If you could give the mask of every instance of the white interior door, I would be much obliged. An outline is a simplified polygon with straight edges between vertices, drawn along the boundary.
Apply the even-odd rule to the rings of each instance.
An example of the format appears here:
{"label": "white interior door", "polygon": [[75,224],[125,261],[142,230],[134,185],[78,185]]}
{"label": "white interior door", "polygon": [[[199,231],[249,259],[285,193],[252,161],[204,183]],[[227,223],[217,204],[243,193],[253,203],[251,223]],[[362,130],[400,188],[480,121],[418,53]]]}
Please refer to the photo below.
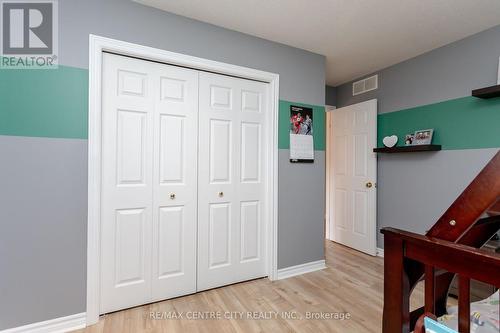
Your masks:
{"label": "white interior door", "polygon": [[102,108],[102,183],[101,222],[101,314],[195,291],[196,287],[196,161],[198,82],[198,72],[190,70],[111,54],[103,54]]}
{"label": "white interior door", "polygon": [[267,162],[267,150],[271,148],[265,144],[267,101],[267,84],[208,73],[200,73],[199,136],[199,190],[198,209],[199,213],[198,226],[198,290],[202,290],[254,278],[266,276],[265,227],[264,215],[267,208],[265,188],[267,176],[264,168]]}
{"label": "white interior door", "polygon": [[335,241],[371,255],[376,255],[376,192],[377,158],[372,149],[376,147],[377,125],[377,99],[337,109],[332,112],[332,148],[333,160],[331,174],[333,174],[330,194],[331,210],[330,217],[333,221],[329,236]]}

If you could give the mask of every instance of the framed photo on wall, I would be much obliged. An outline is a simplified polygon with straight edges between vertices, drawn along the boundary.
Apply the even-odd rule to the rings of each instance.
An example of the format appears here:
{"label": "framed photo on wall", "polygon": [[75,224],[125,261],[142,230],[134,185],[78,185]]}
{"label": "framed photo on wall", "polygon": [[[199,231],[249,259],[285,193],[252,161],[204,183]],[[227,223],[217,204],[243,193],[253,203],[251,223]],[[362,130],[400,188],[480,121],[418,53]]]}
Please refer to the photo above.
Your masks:
{"label": "framed photo on wall", "polygon": [[414,136],[413,145],[428,145],[432,143],[433,131],[433,129],[426,129],[424,130],[419,130],[415,132]]}

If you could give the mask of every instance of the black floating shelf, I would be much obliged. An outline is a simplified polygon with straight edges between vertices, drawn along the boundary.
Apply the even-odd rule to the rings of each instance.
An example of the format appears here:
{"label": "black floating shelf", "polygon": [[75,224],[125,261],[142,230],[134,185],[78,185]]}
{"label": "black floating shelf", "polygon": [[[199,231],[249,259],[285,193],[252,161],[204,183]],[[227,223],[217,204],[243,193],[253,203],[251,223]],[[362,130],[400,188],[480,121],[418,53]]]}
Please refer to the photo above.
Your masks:
{"label": "black floating shelf", "polygon": [[441,145],[434,145],[430,144],[432,145],[420,145],[404,146],[400,146],[389,148],[388,147],[374,148],[373,151],[377,153],[402,153],[415,152],[436,151],[440,151],[441,149]]}
{"label": "black floating shelf", "polygon": [[478,89],[476,89],[472,91],[472,96],[485,99],[500,97],[500,85],[496,85],[494,86]]}

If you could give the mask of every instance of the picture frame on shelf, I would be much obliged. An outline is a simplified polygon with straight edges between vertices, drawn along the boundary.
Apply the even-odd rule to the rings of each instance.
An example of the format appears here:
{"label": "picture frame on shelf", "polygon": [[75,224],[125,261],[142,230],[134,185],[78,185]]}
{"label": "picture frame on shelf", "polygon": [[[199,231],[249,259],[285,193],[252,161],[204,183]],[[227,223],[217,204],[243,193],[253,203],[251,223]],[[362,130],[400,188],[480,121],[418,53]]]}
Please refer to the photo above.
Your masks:
{"label": "picture frame on shelf", "polygon": [[434,129],[425,129],[423,130],[419,130],[415,131],[414,135],[414,139],[412,143],[412,145],[429,145],[433,142],[432,141]]}
{"label": "picture frame on shelf", "polygon": [[407,134],[405,137],[405,145],[407,146],[411,146],[413,144],[414,138],[414,134]]}

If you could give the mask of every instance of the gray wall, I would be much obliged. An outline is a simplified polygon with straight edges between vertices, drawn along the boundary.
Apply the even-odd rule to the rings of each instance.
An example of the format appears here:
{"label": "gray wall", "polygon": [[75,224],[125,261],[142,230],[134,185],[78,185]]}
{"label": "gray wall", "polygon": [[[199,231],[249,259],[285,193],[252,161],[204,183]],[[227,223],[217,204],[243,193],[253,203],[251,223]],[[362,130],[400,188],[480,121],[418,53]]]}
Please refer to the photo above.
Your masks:
{"label": "gray wall", "polygon": [[[3,161],[0,165],[0,183],[2,188],[0,200],[0,218],[4,226],[0,235],[0,330],[86,311],[86,282],[87,140],[14,137],[0,136],[0,155]],[[325,60],[323,56],[170,14],[126,0],[61,0],[59,4],[59,65],[88,68],[88,34],[94,34],[172,51],[272,72],[280,74],[280,99],[316,105],[325,105]],[[279,221],[278,268],[323,259],[324,189],[324,158],[321,152],[316,152],[317,160],[314,165],[293,167],[284,156],[288,156],[288,150],[280,150],[279,169]],[[303,187],[308,193],[289,190],[289,184],[298,182],[294,171],[302,172]]]}
{"label": "gray wall", "polygon": [[395,65],[374,73],[366,75],[379,74],[379,89],[362,95],[352,96],[352,81],[337,87],[337,95],[338,107],[352,104],[374,98],[378,98],[378,105],[379,113],[389,112],[466,96],[470,96],[472,89],[486,87],[496,84],[498,63],[500,55],[500,25],[493,28]]}
{"label": "gray wall", "polygon": [[[289,162],[290,156],[288,150],[280,149],[279,154],[279,221],[278,246],[279,268],[297,265],[298,262],[306,263],[323,259],[324,243],[325,182],[325,151],[314,151],[314,163],[310,164],[294,163]],[[302,223],[290,223],[290,221],[299,221]],[[323,223],[316,223],[319,219]],[[322,241],[317,241],[320,236]]]}
{"label": "gray wall", "polygon": [[[379,228],[390,226],[419,233],[425,233],[438,219],[472,180],[475,176],[499,149],[487,149],[445,150],[434,153],[396,154],[380,154],[378,158],[378,211],[377,217]],[[378,233],[378,246],[383,248],[383,235]]]}
{"label": "gray wall", "polygon": [[337,102],[337,89],[336,87],[328,86],[328,84],[325,88],[325,104],[331,106],[336,106]]}
{"label": "gray wall", "polygon": [[85,312],[86,287],[87,179],[86,173],[87,157],[87,142],[83,140],[0,136],[0,155],[3,161],[0,165],[0,219],[2,226],[0,237],[0,330],[6,328],[78,313]]}
{"label": "gray wall", "polygon": [[[488,30],[379,71],[379,90],[352,97],[352,82],[337,87],[337,108],[374,98],[378,99],[378,113],[385,113],[471,95],[471,90],[496,84],[498,63],[500,55],[500,25]],[[378,189],[377,222],[379,228],[391,226],[422,233],[429,229],[498,149],[476,149],[472,150],[452,150],[433,153],[403,154],[378,154]],[[378,233],[378,246],[383,248],[383,237]]]}
{"label": "gray wall", "polygon": [[59,34],[60,64],[82,68],[88,68],[88,34],[94,34],[190,55],[272,72],[280,74],[280,99],[324,106],[325,57],[320,55],[229,30],[162,11],[135,3],[130,0],[59,0]]}

